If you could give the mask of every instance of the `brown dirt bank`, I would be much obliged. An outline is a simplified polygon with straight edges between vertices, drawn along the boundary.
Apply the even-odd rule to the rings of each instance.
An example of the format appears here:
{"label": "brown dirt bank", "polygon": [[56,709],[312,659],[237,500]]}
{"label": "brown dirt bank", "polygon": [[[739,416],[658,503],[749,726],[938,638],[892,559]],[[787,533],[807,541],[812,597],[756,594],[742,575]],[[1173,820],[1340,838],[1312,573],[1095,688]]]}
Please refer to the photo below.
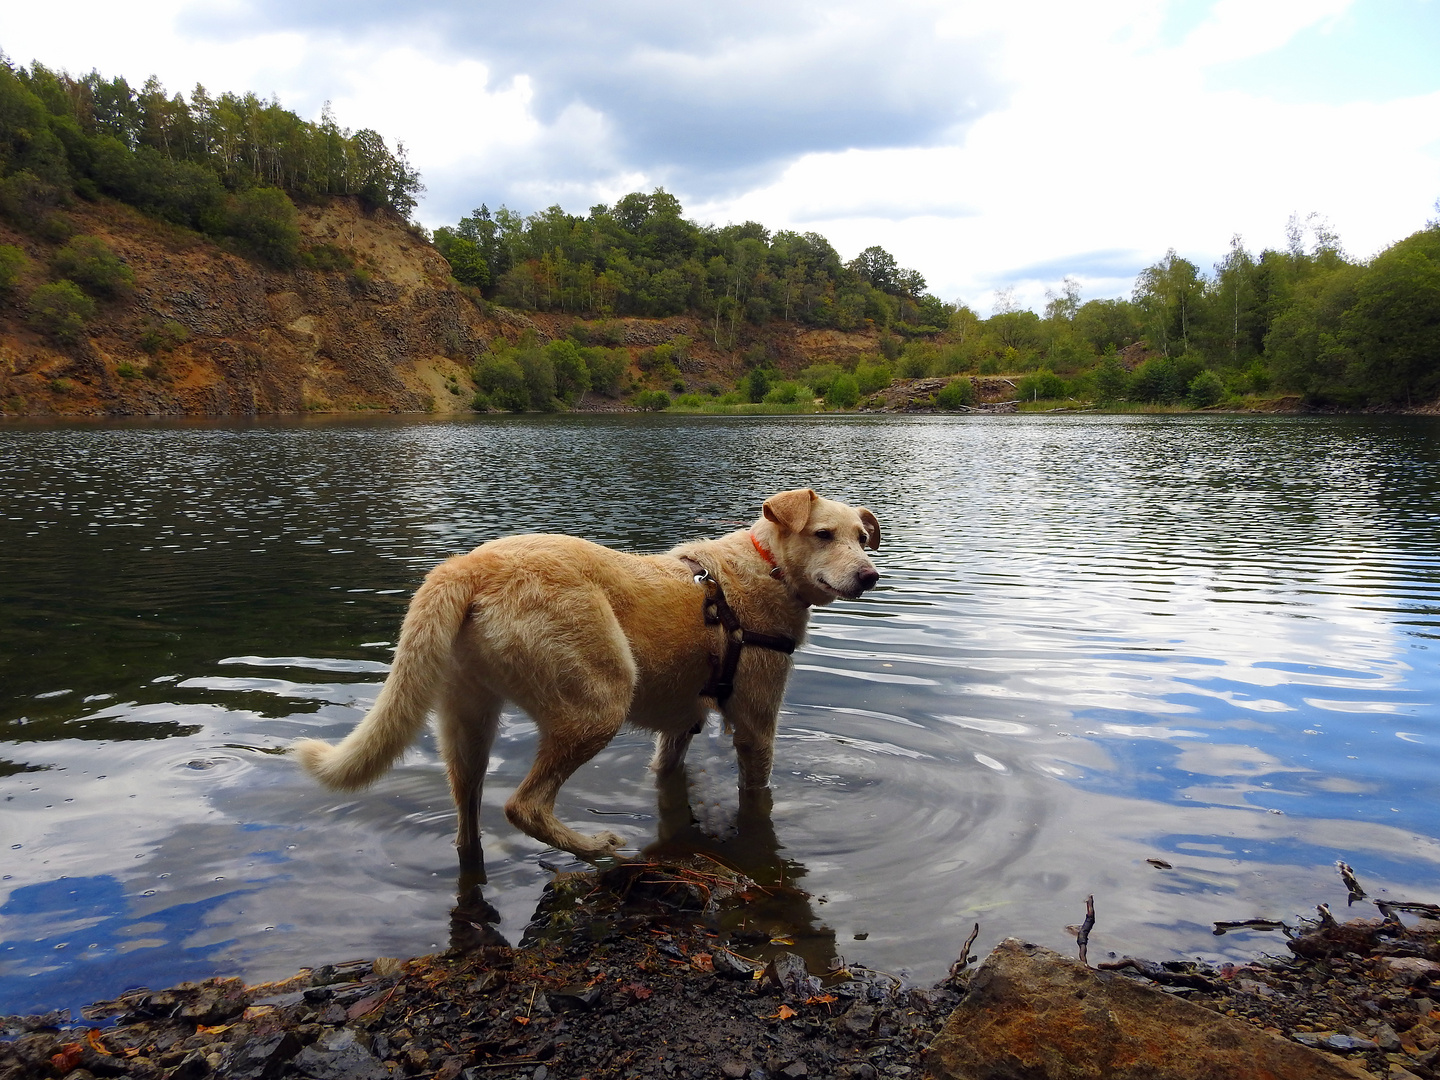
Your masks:
{"label": "brown dirt bank", "polygon": [[[1151,1077],[1248,1076],[1258,1037],[1267,1052],[1304,1065],[1316,1047],[1312,1075],[1430,1079],[1440,1074],[1440,922],[1400,923],[1397,909],[1440,915],[1428,905],[1389,904],[1385,918],[1338,923],[1327,913],[1310,929],[1292,929],[1286,955],[1241,966],[1108,958],[1094,970],[1015,941],[1004,944],[978,969],[966,968],[934,988],[903,987],[894,976],[838,960],[816,978],[780,937],[747,932],[743,912],[772,901],[774,891],[704,858],[678,863],[631,863],[600,874],[561,875],[548,888],[520,947],[514,949],[493,931],[497,916],[474,886],[452,913],[452,949],[443,955],[326,966],[282,983],[252,987],[224,978],[158,992],[139,990],[85,1010],[90,1021],[118,1021],[93,1032],[55,1016],[0,1019],[0,1078],[195,1080],[207,1076],[245,1078],[527,1077],[531,1080],[583,1077],[787,1077]],[[1082,1037],[1068,1017],[1087,994],[1109,1038]],[[1156,1060],[1117,1057],[1116,1041],[1155,1046]],[[1186,1039],[1203,1040],[1206,1058],[1183,1051]],[[1217,1017],[1201,1024],[1195,1005]]]}

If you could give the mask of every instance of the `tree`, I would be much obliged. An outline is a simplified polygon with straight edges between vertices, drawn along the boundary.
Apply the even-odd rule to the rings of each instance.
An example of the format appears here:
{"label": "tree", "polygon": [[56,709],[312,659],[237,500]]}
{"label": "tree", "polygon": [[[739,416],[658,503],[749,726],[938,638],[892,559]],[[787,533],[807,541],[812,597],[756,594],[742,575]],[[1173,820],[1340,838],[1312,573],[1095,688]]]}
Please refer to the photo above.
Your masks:
{"label": "tree", "polygon": [[1172,247],[1158,263],[1142,271],[1136,282],[1133,299],[1142,312],[1152,346],[1167,354],[1188,351],[1193,308],[1203,291],[1203,280],[1194,264],[1178,256]]}
{"label": "tree", "polygon": [[[883,291],[893,291],[898,287],[901,271],[896,259],[880,246],[872,246],[865,249],[853,260],[845,266],[868,284]],[[920,277],[920,289],[924,288],[924,279]]]}
{"label": "tree", "polygon": [[1353,358],[1348,373],[1371,400],[1390,404],[1428,402],[1440,395],[1440,226],[1433,226],[1399,242],[1376,257],[1355,285],[1354,303],[1343,315],[1341,338]]}

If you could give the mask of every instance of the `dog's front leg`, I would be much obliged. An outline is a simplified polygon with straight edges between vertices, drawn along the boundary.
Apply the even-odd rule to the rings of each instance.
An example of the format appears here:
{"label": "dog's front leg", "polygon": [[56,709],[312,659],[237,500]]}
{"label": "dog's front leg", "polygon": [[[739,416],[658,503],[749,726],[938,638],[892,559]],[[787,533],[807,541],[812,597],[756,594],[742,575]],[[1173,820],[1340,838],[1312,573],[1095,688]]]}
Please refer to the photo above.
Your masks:
{"label": "dog's front leg", "polygon": [[778,706],[774,708],[748,706],[742,703],[733,702],[724,715],[734,728],[733,743],[736,750],[739,769],[739,786],[742,791],[764,788],[768,786],[773,764],[773,750],[778,720]]}

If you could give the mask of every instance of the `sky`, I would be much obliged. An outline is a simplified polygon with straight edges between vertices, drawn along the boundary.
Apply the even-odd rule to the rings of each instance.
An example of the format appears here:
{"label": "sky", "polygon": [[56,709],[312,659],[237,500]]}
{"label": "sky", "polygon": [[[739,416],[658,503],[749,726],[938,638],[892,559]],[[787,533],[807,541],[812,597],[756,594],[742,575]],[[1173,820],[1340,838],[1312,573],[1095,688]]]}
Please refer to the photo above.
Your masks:
{"label": "sky", "polygon": [[1085,299],[1129,295],[1136,274],[1172,248],[1207,271],[1238,235],[1250,250],[1283,246],[1290,216],[1334,230],[1351,256],[1368,257],[1440,215],[1440,0],[1014,0],[1010,2],[675,0],[541,0],[525,4],[480,0],[144,0],[126,5],[75,0],[61,7],[13,4],[0,18],[0,46],[13,62],[143,81],[153,74],[171,91],[255,91],[312,120],[329,100],[340,124],[404,142],[427,187],[415,217],[430,228],[452,223],[482,203],[529,213],[556,203],[575,214],[629,192],[663,186],[681,199],[687,218],[717,224],[746,221],[824,234],[845,259],[876,243],[925,276],[931,292],[989,315],[1002,291],[1038,310],[1069,274]]}

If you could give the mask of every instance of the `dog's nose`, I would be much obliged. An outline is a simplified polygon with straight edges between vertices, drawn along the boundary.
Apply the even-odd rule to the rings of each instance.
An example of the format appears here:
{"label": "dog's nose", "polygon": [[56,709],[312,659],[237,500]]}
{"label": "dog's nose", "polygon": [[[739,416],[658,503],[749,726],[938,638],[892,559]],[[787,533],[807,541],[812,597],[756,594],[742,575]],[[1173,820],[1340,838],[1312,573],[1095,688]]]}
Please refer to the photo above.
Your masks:
{"label": "dog's nose", "polygon": [[861,590],[867,590],[874,586],[880,578],[880,573],[872,567],[859,572],[857,577]]}

